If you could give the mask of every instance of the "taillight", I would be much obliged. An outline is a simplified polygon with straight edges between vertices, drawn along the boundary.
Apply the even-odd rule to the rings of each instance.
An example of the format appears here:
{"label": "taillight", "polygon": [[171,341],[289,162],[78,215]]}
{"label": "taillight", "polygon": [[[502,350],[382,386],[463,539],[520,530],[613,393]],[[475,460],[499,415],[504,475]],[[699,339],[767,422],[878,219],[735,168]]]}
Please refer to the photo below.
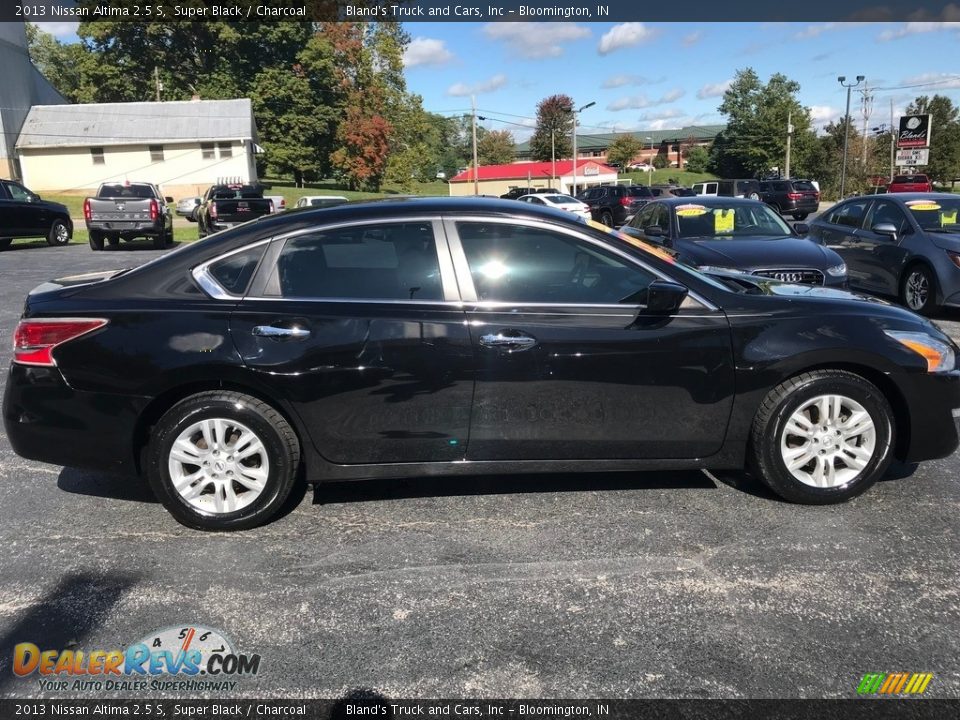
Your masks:
{"label": "taillight", "polygon": [[799,200],[803,197],[802,193],[796,192],[789,192],[788,194],[787,192],[787,197],[791,200]]}
{"label": "taillight", "polygon": [[285,198],[282,198],[280,201],[280,209],[283,210],[285,209]]}
{"label": "taillight", "polygon": [[620,198],[620,204],[625,207],[629,206],[631,204],[632,198],[629,196],[625,196]]}
{"label": "taillight", "polygon": [[211,219],[217,219],[218,217],[217,207],[215,201],[210,204],[209,214]]}
{"label": "taillight", "polygon": [[819,202],[821,196],[819,191],[818,190],[815,194],[815,199]]}
{"label": "taillight", "polygon": [[159,207],[157,202],[155,199],[151,199],[150,204],[150,218],[152,222],[157,219],[159,215]]}
{"label": "taillight", "polygon": [[89,199],[85,199],[83,205],[83,212],[85,220],[91,220],[92,218],[91,204]]}
{"label": "taillight", "polygon": [[13,361],[19,364],[52,367],[57,365],[51,353],[58,346],[78,338],[107,324],[108,320],[97,318],[59,318],[55,319],[36,319],[20,320],[14,334]]}

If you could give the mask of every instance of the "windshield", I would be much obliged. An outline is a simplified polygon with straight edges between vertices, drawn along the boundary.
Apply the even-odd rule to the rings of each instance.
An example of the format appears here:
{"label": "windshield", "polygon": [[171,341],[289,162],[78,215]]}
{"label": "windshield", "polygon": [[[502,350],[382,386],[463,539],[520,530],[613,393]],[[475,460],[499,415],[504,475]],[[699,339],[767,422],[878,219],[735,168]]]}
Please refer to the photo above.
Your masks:
{"label": "windshield", "polygon": [[928,231],[960,232],[960,224],[958,224],[958,210],[960,210],[960,198],[932,198],[928,199],[906,201],[905,205],[923,230]]}
{"label": "windshield", "polygon": [[737,239],[775,236],[780,237],[792,235],[790,227],[766,205],[758,204],[711,204],[709,207],[701,204],[691,203],[678,205],[674,207],[679,230],[678,238],[689,239]]}

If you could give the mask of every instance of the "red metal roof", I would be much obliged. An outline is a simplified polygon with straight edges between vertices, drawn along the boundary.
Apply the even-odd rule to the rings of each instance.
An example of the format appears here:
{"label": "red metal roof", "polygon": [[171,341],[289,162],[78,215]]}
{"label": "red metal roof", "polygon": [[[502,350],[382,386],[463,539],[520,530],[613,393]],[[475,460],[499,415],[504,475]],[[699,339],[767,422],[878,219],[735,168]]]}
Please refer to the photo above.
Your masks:
{"label": "red metal roof", "polygon": [[[550,161],[545,162],[515,163],[497,165],[479,166],[477,174],[477,180],[525,180],[529,176],[531,180],[551,179],[554,164]],[[578,176],[585,176],[585,170],[592,170],[596,168],[595,174],[616,174],[616,170],[606,165],[590,159],[579,159],[577,165]],[[573,164],[571,160],[557,160],[556,165],[556,174],[558,178],[573,174]],[[474,178],[472,167],[452,178],[449,182],[472,182]]]}

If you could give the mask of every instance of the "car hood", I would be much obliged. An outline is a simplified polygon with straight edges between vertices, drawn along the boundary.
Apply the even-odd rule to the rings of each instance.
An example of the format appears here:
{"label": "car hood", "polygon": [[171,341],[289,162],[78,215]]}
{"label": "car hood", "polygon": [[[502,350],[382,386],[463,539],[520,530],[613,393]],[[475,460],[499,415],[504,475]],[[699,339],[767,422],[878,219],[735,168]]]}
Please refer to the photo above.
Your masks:
{"label": "car hood", "polygon": [[683,256],[699,265],[711,265],[749,269],[807,267],[821,270],[842,263],[840,257],[834,252],[807,239],[786,236],[777,238],[737,239],[705,239],[701,240],[683,239],[676,241],[675,248]]}
{"label": "car hood", "polygon": [[936,246],[944,250],[960,253],[960,232],[952,232],[948,233],[936,232],[924,232],[924,235]]}

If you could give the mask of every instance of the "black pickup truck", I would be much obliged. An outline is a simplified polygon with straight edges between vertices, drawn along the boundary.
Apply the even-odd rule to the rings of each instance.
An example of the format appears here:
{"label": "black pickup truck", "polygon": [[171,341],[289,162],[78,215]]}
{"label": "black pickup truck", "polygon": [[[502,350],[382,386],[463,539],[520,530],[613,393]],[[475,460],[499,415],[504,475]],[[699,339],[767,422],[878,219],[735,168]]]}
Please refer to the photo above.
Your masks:
{"label": "black pickup truck", "polygon": [[105,241],[112,246],[118,245],[120,241],[143,237],[152,238],[155,249],[162,249],[173,242],[173,216],[166,205],[173,199],[162,195],[158,187],[149,183],[103,183],[95,196],[84,200],[83,209],[91,249],[95,251],[103,250]]}
{"label": "black pickup truck", "polygon": [[0,180],[0,250],[9,247],[14,238],[35,237],[44,237],[49,245],[64,245],[70,242],[73,231],[73,226],[67,207],[61,204],[42,200],[39,195],[35,194],[19,183],[11,180]]}
{"label": "black pickup truck", "polygon": [[202,237],[275,212],[273,201],[263,197],[263,188],[256,185],[232,185],[215,185],[208,189],[195,213],[198,226],[198,235]]}

